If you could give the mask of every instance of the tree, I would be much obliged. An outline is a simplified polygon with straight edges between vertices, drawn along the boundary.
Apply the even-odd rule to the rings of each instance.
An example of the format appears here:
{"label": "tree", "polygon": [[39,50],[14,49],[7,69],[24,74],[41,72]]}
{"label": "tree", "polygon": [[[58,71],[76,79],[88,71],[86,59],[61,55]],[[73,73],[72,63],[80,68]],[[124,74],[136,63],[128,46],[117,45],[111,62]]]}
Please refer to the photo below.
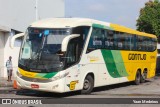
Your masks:
{"label": "tree", "polygon": [[149,0],[146,4],[145,2],[145,7],[143,8],[141,8],[139,18],[137,20],[137,25],[136,23],[137,29],[137,30],[148,33],[155,34],[159,39],[160,41],[160,1],[158,0],[153,0],[155,1]]}

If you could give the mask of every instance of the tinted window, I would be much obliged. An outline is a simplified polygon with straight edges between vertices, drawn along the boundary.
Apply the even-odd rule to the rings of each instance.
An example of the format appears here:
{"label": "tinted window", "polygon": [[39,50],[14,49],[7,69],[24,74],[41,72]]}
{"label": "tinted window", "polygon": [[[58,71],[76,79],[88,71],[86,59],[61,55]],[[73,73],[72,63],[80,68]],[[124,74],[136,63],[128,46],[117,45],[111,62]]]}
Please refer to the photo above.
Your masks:
{"label": "tinted window", "polygon": [[97,28],[93,28],[93,29],[89,43],[87,51],[89,52],[96,49],[100,49],[117,50],[123,50],[140,51],[148,51],[150,52],[155,50],[156,48],[157,43],[156,39],[148,37],[141,36],[137,35],[130,34],[122,32],[114,31],[103,29]]}
{"label": "tinted window", "polygon": [[98,49],[104,48],[104,42],[105,34],[104,30],[96,28],[93,28],[93,30],[89,41],[88,50],[89,52],[93,50]]}

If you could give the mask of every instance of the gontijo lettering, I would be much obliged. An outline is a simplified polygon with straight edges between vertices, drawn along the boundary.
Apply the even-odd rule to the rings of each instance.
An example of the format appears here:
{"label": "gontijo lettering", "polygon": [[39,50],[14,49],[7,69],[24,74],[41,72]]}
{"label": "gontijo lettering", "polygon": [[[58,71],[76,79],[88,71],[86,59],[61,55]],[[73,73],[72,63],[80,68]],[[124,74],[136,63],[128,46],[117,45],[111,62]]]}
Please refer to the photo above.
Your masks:
{"label": "gontijo lettering", "polygon": [[128,59],[131,60],[146,60],[146,54],[139,54],[131,53],[128,55]]}

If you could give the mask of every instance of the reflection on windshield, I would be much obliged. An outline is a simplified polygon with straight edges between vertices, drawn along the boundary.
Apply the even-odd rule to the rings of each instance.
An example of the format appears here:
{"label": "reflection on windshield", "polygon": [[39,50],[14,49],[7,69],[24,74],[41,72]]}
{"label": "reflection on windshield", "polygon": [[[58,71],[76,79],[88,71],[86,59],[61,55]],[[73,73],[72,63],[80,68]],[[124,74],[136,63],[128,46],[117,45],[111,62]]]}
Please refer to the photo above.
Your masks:
{"label": "reflection on windshield", "polygon": [[19,65],[25,69],[30,71],[47,72],[51,72],[58,71],[62,69],[63,69],[63,62],[64,64],[63,54],[61,51],[61,45],[62,41],[66,36],[70,34],[70,29],[43,29],[29,28],[25,38],[24,42],[22,46],[19,62]]}

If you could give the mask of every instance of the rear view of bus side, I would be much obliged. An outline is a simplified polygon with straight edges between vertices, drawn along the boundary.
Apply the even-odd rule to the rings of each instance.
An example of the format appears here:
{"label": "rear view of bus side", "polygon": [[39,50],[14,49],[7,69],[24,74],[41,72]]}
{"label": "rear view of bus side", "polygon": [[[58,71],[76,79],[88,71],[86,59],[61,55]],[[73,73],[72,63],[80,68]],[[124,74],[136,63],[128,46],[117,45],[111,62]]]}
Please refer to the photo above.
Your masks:
{"label": "rear view of bus side", "polygon": [[61,93],[79,90],[84,94],[89,94],[92,90],[95,86],[96,87],[120,83],[126,82],[133,81],[137,84],[143,83],[146,79],[151,78],[155,76],[156,64],[157,48],[156,50],[157,43],[157,39],[155,35],[145,33],[134,30],[118,25],[91,19],[77,18],[54,18],[36,22],[31,25],[24,36],[24,40],[21,48],[19,62],[19,69],[17,72],[17,83],[19,87],[29,89],[45,91]]}

